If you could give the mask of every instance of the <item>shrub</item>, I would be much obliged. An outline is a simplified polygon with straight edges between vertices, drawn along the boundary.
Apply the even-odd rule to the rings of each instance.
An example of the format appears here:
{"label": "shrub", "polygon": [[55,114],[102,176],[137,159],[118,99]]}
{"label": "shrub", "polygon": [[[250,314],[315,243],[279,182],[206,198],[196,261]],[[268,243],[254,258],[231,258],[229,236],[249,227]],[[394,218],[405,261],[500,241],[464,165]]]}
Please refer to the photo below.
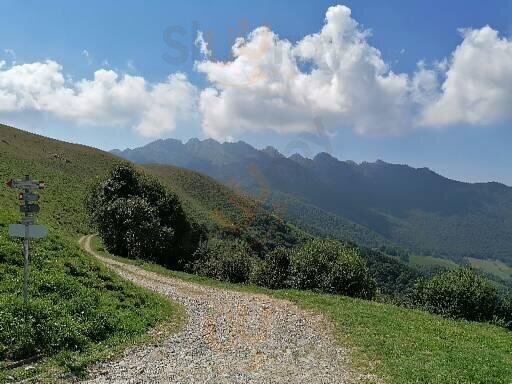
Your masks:
{"label": "shrub", "polygon": [[370,276],[366,265],[356,249],[346,246],[337,241],[315,239],[307,243],[293,252],[290,265],[290,273],[291,285],[298,289],[316,289],[330,293],[335,293],[368,299],[375,295],[376,283]]}
{"label": "shrub", "polygon": [[439,314],[447,317],[477,321],[491,321],[498,315],[503,304],[503,300],[500,296],[496,288],[488,281],[479,276],[471,268],[459,268],[441,274],[434,277],[429,280],[425,280],[417,284],[412,293],[413,302],[419,306],[430,312]]}
{"label": "shrub", "polygon": [[507,296],[503,298],[501,307],[500,308],[498,315],[496,316],[495,317],[500,324],[499,325],[503,326],[511,330],[512,330],[512,292],[510,292]]}
{"label": "shrub", "polygon": [[247,282],[252,271],[254,260],[250,253],[249,247],[245,242],[238,240],[225,240],[213,238],[201,244],[195,254],[195,262],[193,267],[193,271],[201,275],[213,277],[218,279],[235,283],[240,283]]}
{"label": "shrub", "polygon": [[252,279],[253,282],[258,285],[273,289],[278,289],[287,287],[289,283],[288,281],[290,264],[290,259],[289,250],[283,247],[278,247],[266,255],[265,259],[256,266]]}
{"label": "shrub", "polygon": [[115,166],[106,180],[98,182],[92,186],[87,201],[87,206],[93,223],[98,230],[108,251],[115,254],[131,258],[139,258],[154,261],[165,266],[180,269],[189,261],[203,234],[202,228],[188,221],[177,197],[169,192],[155,179],[150,178],[138,172],[129,163]]}

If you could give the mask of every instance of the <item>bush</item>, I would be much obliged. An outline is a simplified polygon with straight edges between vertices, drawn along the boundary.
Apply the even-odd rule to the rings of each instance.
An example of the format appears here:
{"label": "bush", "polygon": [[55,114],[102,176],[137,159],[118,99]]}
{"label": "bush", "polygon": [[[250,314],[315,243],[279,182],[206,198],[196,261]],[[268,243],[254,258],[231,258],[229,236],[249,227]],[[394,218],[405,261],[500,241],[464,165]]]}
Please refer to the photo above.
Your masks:
{"label": "bush", "polygon": [[476,321],[493,321],[497,315],[501,316],[500,311],[503,306],[503,300],[494,286],[488,281],[477,275],[472,269],[466,268],[459,268],[441,274],[434,277],[429,280],[425,280],[417,284],[413,291],[412,295],[413,303],[422,308],[430,312],[442,315],[446,317]]}
{"label": "bush", "polygon": [[188,220],[177,197],[167,191],[156,179],[152,179],[138,172],[129,163],[115,166],[106,180],[97,182],[91,189],[87,201],[87,206],[93,223],[103,240],[105,246],[108,251],[114,254],[131,258],[150,260],[171,268],[182,269],[188,263],[200,240],[204,234],[202,229]]}
{"label": "bush", "polygon": [[224,240],[216,238],[212,238],[199,246],[195,254],[196,260],[192,269],[195,273],[235,283],[243,283],[248,281],[254,265],[254,260],[250,253],[249,247],[245,242],[238,240]]}
{"label": "bush", "polygon": [[414,287],[421,275],[417,270],[397,260],[378,251],[367,248],[359,248],[360,255],[367,264],[370,276],[376,281],[381,300],[385,298],[382,296],[389,296],[385,299],[394,302],[402,300],[402,294]]}
{"label": "bush", "polygon": [[258,285],[273,289],[279,289],[287,287],[289,283],[288,281],[290,265],[290,259],[289,250],[283,247],[278,247],[268,254],[263,261],[259,263],[255,269],[252,279],[253,282]]}
{"label": "bush", "polygon": [[512,291],[507,296],[503,298],[502,303],[499,312],[495,317],[500,325],[512,330]]}
{"label": "bush", "polygon": [[370,299],[375,295],[376,283],[369,275],[368,268],[356,249],[348,247],[337,241],[316,239],[307,243],[293,252],[290,265],[290,277],[291,285],[297,289],[317,289],[324,292],[341,294],[349,296]]}

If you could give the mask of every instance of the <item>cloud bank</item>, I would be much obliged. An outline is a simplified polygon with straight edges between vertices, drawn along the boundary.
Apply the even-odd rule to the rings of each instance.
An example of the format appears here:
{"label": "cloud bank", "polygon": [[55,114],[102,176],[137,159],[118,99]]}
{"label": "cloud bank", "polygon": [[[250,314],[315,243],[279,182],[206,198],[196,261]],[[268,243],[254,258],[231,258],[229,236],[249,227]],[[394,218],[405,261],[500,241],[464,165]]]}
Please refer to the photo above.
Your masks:
{"label": "cloud bank", "polygon": [[296,43],[292,43],[264,27],[256,29],[245,39],[239,38],[232,47],[233,59],[227,62],[204,60],[196,65],[197,70],[205,74],[211,86],[200,93],[200,107],[203,117],[203,127],[206,134],[219,139],[246,131],[272,130],[283,133],[294,132],[325,132],[349,127],[361,134],[390,134],[422,129],[434,129],[453,124],[489,124],[512,117],[512,40],[498,37],[498,32],[487,26],[480,29],[463,31],[463,40],[450,57],[428,68],[424,63],[419,63],[415,73],[394,73],[383,59],[380,51],[368,43],[370,32],[362,29],[352,17],[350,8],[343,6],[334,6],[327,10],[324,27],[318,33],[306,36]]}
{"label": "cloud bank", "polygon": [[488,26],[473,30],[469,29],[461,31],[463,35],[463,41],[455,50],[447,63],[446,71],[442,74],[445,79],[433,102],[428,104],[422,114],[420,123],[425,126],[442,126],[460,123],[484,125],[506,120],[512,119],[512,39],[500,38],[497,31]]}
{"label": "cloud bank", "polygon": [[197,89],[187,79],[185,75],[178,73],[170,75],[163,83],[149,84],[142,76],[120,75],[114,71],[101,69],[96,71],[92,80],[85,80],[70,82],[65,79],[62,66],[54,61],[48,60],[43,62],[15,65],[5,69],[5,62],[0,62],[0,112],[25,111],[30,110],[50,113],[62,119],[79,123],[102,126],[130,126],[143,136],[158,137],[172,132],[175,128],[177,119],[189,117],[195,108],[197,97]]}
{"label": "cloud bank", "polygon": [[142,77],[103,69],[97,70],[92,78],[73,82],[67,79],[60,64],[53,60],[22,64],[0,62],[0,111],[42,111],[68,121],[99,126],[130,126],[143,136],[162,137],[174,131],[178,121],[200,115],[205,136],[222,140],[248,132],[275,131],[281,133],[310,133],[331,134],[340,129],[351,129],[360,134],[379,135],[405,133],[418,130],[439,129],[457,124],[487,125],[512,119],[512,39],[500,36],[498,32],[490,27],[461,30],[461,42],[449,56],[431,64],[420,62],[413,73],[394,73],[378,49],[369,43],[370,32],[363,29],[353,17],[348,7],[338,5],[327,9],[324,25],[318,33],[305,36],[297,42],[290,42],[266,27],[258,27],[246,37],[237,38],[232,47],[232,58],[226,61],[215,60],[202,34],[198,34],[196,42],[203,59],[195,64],[195,70],[205,75],[208,85],[201,91],[181,73],[172,74],[162,83],[150,83]]}

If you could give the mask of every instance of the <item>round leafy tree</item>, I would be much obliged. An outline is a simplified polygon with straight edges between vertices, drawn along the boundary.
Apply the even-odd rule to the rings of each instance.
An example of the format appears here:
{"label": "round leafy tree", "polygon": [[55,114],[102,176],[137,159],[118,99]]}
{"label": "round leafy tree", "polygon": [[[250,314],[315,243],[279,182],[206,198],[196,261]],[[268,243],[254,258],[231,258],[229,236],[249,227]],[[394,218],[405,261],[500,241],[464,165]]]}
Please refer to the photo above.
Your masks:
{"label": "round leafy tree", "polygon": [[253,282],[258,285],[273,289],[278,289],[287,287],[289,282],[288,283],[290,264],[290,251],[284,247],[278,247],[266,255],[264,260],[259,263],[254,273]]}
{"label": "round leafy tree", "polygon": [[345,245],[338,241],[314,239],[297,249],[292,255],[290,266],[290,276],[292,287],[299,289],[317,289],[325,292],[342,294],[349,296],[369,299],[375,295],[376,283],[370,276],[366,264],[356,249]]}
{"label": "round leafy tree", "polygon": [[107,179],[96,182],[92,187],[87,200],[87,206],[90,213],[92,222],[102,238],[107,250],[114,254],[131,258],[139,258],[151,260],[169,267],[181,269],[188,261],[195,250],[202,235],[201,231],[188,220],[177,197],[167,191],[158,181],[139,172],[130,164],[120,164],[113,168]]}
{"label": "round leafy tree", "polygon": [[477,321],[486,321],[493,320],[494,316],[498,313],[502,305],[502,299],[498,291],[490,282],[479,276],[471,268],[458,268],[438,275],[429,280],[423,281],[417,284],[413,293],[413,299],[416,304],[431,312],[454,318],[460,318]]}
{"label": "round leafy tree", "polygon": [[192,270],[199,274],[235,283],[240,283],[247,282],[252,271],[254,261],[247,244],[240,240],[229,240],[216,238],[212,238],[205,242],[202,242],[195,254],[195,264]]}

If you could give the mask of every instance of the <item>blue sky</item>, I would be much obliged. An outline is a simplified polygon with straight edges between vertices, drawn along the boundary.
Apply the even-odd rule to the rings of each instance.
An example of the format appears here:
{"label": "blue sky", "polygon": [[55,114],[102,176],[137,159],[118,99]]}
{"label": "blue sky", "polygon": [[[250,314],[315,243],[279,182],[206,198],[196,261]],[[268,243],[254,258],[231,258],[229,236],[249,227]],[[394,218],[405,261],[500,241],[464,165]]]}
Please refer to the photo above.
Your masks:
{"label": "blue sky", "polygon": [[[323,29],[328,8],[339,3],[320,1],[194,1],[180,2],[158,1],[89,2],[39,1],[8,1],[0,2],[0,13],[3,27],[0,36],[0,59],[6,62],[0,69],[0,93],[14,94],[18,102],[0,104],[0,121],[28,130],[61,139],[107,149],[139,146],[160,137],[176,137],[182,139],[210,136],[244,140],[258,147],[272,145],[285,152],[299,151],[311,155],[320,151],[327,151],[340,158],[358,161],[373,161],[377,159],[420,167],[426,166],[450,178],[467,181],[500,181],[512,186],[511,117],[505,109],[483,108],[475,117],[471,110],[451,111],[454,105],[471,109],[462,89],[455,86],[452,93],[443,90],[448,71],[472,78],[462,55],[456,65],[450,62],[457,47],[466,41],[470,50],[481,35],[470,36],[458,30],[462,28],[481,33],[487,24],[507,44],[512,36],[512,1],[346,1],[340,3],[351,9],[350,17],[345,15],[342,23],[357,21],[356,33],[371,30],[363,39],[366,46],[378,49],[381,60],[388,66],[380,76],[389,79],[390,73],[407,75],[411,85],[420,60],[432,71],[436,64],[446,58],[449,67],[439,71],[436,98],[447,97],[440,105],[427,104],[434,109],[426,123],[415,123],[427,107],[411,102],[390,115],[386,104],[365,102],[356,106],[357,112],[335,112],[323,102],[313,106],[304,116],[321,119],[325,131],[308,130],[307,123],[298,123],[296,100],[285,94],[282,110],[260,109],[266,97],[275,96],[269,83],[253,91],[252,85],[226,91],[226,85],[220,80],[239,72],[230,51],[236,37],[245,37],[256,28],[266,25],[280,41],[289,40],[292,45]],[[146,89],[155,89],[156,84],[169,85],[164,92],[144,92],[120,105],[110,101],[111,107],[91,116],[93,106],[82,106],[91,100],[89,95],[69,101],[69,94],[84,92],[79,84],[82,79],[92,81],[100,68],[116,74],[117,80],[107,79],[110,84],[118,82],[125,76],[144,78]],[[506,64],[494,74],[494,67],[477,69],[479,73],[490,73],[478,85],[482,95],[499,93],[501,98],[495,104],[512,100],[512,76]],[[41,85],[24,93],[11,90],[22,78],[28,78],[21,65],[41,63],[40,71],[30,70],[30,76],[48,70],[63,75],[65,84]],[[341,102],[348,98],[350,107],[362,99],[371,98],[372,93],[353,96],[349,87],[336,95]],[[213,54],[206,60],[194,43],[199,29]],[[194,101],[208,87],[217,91],[216,97],[205,98],[209,103],[206,111]],[[149,99],[158,103],[159,108],[148,108],[132,114],[139,100]],[[306,74],[323,64],[309,57],[300,67]],[[356,63],[340,75],[352,71],[353,77],[366,76]],[[496,51],[490,46],[488,62],[503,60],[509,56],[493,56]],[[219,60],[234,63],[231,71],[218,67]],[[245,128],[229,127],[229,121],[247,121]],[[178,77],[167,81],[168,75],[183,73],[187,80]],[[59,67],[45,68],[46,60],[58,63]],[[121,87],[131,94],[141,87]],[[194,61],[210,62],[199,70]],[[317,100],[309,100],[298,110],[302,111]],[[153,126],[162,122],[166,128],[161,130]],[[54,77],[41,75],[42,83]],[[118,95],[120,90],[116,88],[109,97]],[[502,88],[493,93],[496,82]],[[373,55],[369,49],[362,58]],[[439,114],[452,116],[440,120]],[[1,70],[6,73],[2,84]]]}

